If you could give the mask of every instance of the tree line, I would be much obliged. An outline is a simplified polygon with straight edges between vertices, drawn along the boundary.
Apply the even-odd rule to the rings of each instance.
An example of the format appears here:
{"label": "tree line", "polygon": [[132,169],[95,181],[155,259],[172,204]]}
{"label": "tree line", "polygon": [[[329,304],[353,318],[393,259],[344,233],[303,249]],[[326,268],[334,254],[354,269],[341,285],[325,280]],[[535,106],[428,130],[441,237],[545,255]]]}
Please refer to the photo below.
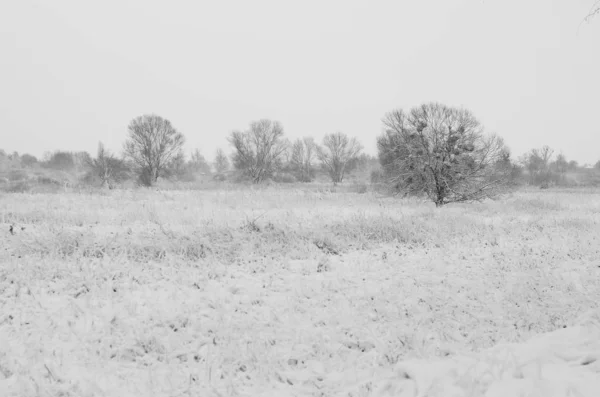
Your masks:
{"label": "tree line", "polygon": [[103,187],[111,187],[134,177],[142,186],[153,186],[160,178],[192,181],[197,174],[214,174],[215,179],[225,179],[229,170],[235,171],[239,179],[257,183],[270,179],[284,179],[288,181],[309,182],[314,181],[317,171],[326,171],[334,184],[341,183],[347,174],[361,165],[374,160],[362,152],[363,148],[356,138],[350,138],[345,134],[339,132],[327,134],[320,145],[310,137],[301,138],[293,142],[285,138],[283,126],[280,122],[264,119],[252,122],[246,130],[233,130],[227,139],[234,153],[229,157],[222,148],[217,149],[213,163],[209,164],[198,148],[194,150],[188,160],[184,152],[185,137],[169,120],[154,114],[147,114],[135,118],[129,124],[121,155],[109,151],[100,141],[95,158],[86,152],[73,153],[64,151],[47,153],[41,161],[28,154],[20,155],[16,153],[9,155],[0,153],[0,172],[3,157],[7,160],[5,168],[14,168],[40,166],[46,168],[66,171],[85,172],[88,182],[97,182]]}
{"label": "tree line", "polygon": [[[566,181],[567,172],[579,170],[577,162],[567,160],[563,154],[554,155],[554,151],[547,146],[532,150],[515,160],[500,136],[486,133],[484,127],[469,110],[431,102],[409,109],[398,109],[388,112],[382,119],[382,132],[377,138],[377,158],[363,154],[363,147],[357,139],[341,132],[327,133],[319,144],[310,136],[291,141],[285,137],[283,125],[277,121],[266,119],[251,122],[246,130],[233,130],[227,138],[233,153],[228,157],[221,148],[216,151],[213,164],[209,164],[197,148],[188,159],[184,154],[185,136],[173,126],[170,121],[155,114],[147,114],[135,118],[129,123],[121,155],[110,152],[100,141],[95,157],[85,152],[74,153],[61,151],[45,154],[41,161],[31,155],[14,153],[9,155],[0,150],[0,170],[40,166],[46,168],[84,173],[86,182],[110,188],[126,180],[134,179],[143,186],[152,186],[161,178],[192,181],[199,174],[212,174],[216,180],[226,180],[233,172],[237,179],[257,184],[270,180],[285,182],[312,182],[318,172],[327,175],[333,184],[342,183],[347,175],[357,169],[368,169],[367,165],[377,163],[377,167],[371,174],[371,182],[384,186],[395,193],[427,197],[438,206],[454,202],[468,202],[498,196],[520,182],[546,187]],[[600,171],[600,161],[595,165]]]}

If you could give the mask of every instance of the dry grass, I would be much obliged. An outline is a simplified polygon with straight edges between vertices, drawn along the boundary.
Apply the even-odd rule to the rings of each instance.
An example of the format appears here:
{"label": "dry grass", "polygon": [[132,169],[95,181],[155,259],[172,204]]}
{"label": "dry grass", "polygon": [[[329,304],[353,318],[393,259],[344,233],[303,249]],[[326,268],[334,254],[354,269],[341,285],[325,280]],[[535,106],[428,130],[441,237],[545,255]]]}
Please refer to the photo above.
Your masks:
{"label": "dry grass", "polygon": [[[455,352],[481,351],[502,342],[518,342],[540,333],[562,328],[590,309],[597,308],[600,295],[600,190],[524,191],[501,201],[436,209],[431,204],[380,197],[373,194],[336,193],[269,188],[261,190],[193,191],[113,191],[101,194],[32,195],[20,194],[0,196],[1,255],[0,261],[0,394],[18,396],[300,396],[369,396],[398,361],[413,357],[429,358]],[[9,224],[15,224],[14,234],[9,233]]]}

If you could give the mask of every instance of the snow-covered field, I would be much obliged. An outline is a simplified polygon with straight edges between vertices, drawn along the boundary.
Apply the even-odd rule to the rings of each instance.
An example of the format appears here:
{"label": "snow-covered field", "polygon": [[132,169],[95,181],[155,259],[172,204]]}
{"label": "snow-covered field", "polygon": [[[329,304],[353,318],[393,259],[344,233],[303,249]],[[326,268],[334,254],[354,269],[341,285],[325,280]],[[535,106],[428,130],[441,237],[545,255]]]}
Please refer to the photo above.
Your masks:
{"label": "snow-covered field", "polygon": [[436,208],[430,203],[381,197],[371,194],[309,192],[270,188],[258,190],[188,191],[112,191],[101,194],[0,195],[0,396],[418,396],[569,396],[600,396],[600,196],[599,190],[525,191],[496,202]]}

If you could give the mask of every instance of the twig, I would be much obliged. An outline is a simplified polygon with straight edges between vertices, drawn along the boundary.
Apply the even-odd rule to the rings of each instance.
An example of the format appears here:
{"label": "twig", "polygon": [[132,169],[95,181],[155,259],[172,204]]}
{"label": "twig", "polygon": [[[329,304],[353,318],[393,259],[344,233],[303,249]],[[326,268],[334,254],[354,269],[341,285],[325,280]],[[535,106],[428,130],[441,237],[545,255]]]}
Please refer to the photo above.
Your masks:
{"label": "twig", "polygon": [[54,375],[47,365],[45,363],[44,366],[52,379],[56,382],[58,382],[58,380]]}

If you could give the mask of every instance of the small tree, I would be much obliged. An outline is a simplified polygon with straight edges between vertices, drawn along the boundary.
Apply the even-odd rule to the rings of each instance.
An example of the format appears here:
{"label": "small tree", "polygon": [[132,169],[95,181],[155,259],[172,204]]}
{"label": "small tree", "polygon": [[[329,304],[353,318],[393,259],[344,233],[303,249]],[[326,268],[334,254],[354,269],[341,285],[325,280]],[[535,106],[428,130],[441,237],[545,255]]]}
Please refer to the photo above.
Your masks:
{"label": "small tree", "polygon": [[322,146],[317,146],[317,155],[323,166],[327,171],[334,185],[342,182],[347,171],[349,171],[349,165],[356,161],[362,150],[362,145],[354,138],[350,138],[344,133],[338,132],[325,135]]}
{"label": "small tree", "polygon": [[20,169],[22,166],[21,158],[16,151],[11,154],[7,154],[4,150],[0,149],[0,171],[6,171],[10,169]]}
{"label": "small tree", "polygon": [[125,143],[124,150],[125,156],[131,160],[133,164],[137,167],[140,180],[144,185],[149,186],[153,185],[165,170],[167,166],[174,157],[178,155],[183,146],[185,140],[184,136],[173,127],[170,121],[159,116],[153,114],[140,116],[132,120],[128,127],[128,138]]}
{"label": "small tree", "polygon": [[349,164],[349,168],[354,171],[369,173],[375,168],[379,168],[379,160],[375,156],[371,156],[365,153],[363,153],[358,156]]}
{"label": "small tree", "polygon": [[524,167],[528,170],[531,185],[532,184],[538,184],[547,187],[552,178],[551,161],[554,150],[547,146],[544,146],[539,149],[533,149],[527,154],[522,159]]}
{"label": "small tree", "polygon": [[510,150],[505,146],[501,151],[499,157],[493,165],[494,171],[490,173],[490,179],[499,178],[505,178],[508,186],[515,186],[521,181],[522,177],[522,167],[518,163],[513,161]]}
{"label": "small tree", "polygon": [[23,167],[31,167],[38,163],[38,161],[36,157],[32,155],[28,154],[23,154],[21,157],[21,163]]}
{"label": "small tree", "polygon": [[192,154],[187,166],[190,171],[196,173],[210,173],[210,167],[203,155],[201,153],[199,149],[195,149],[195,150]]}
{"label": "small tree", "polygon": [[87,166],[91,175],[100,179],[102,188],[112,188],[114,184],[125,180],[129,177],[129,168],[125,162],[121,159],[116,158],[111,152],[107,150],[100,141],[98,145],[97,155],[95,159],[91,158],[87,159]]}
{"label": "small tree", "polygon": [[89,163],[91,159],[91,155],[87,152],[86,151],[82,151],[80,152],[76,152],[72,153],[74,168],[76,172],[79,172],[85,169]]}
{"label": "small tree", "polygon": [[579,165],[577,161],[575,160],[570,160],[568,164],[568,171],[577,171],[579,167]]}
{"label": "small tree", "polygon": [[556,158],[552,164],[553,171],[560,175],[564,175],[567,172],[568,168],[568,163],[566,158],[564,154],[561,153],[556,156]]}
{"label": "small tree", "polygon": [[166,178],[173,178],[178,180],[182,180],[186,178],[187,171],[187,165],[185,155],[182,149],[171,158],[164,168],[162,175]]}
{"label": "small tree", "polygon": [[216,152],[214,163],[213,163],[215,171],[218,174],[222,174],[228,171],[230,166],[229,160],[227,156],[224,151],[220,148],[218,148]]}
{"label": "small tree", "polygon": [[315,178],[315,172],[313,164],[315,156],[315,151],[316,145],[313,138],[309,137],[304,137],[306,138],[296,140],[292,145],[289,163],[290,169],[299,182],[310,182]]}
{"label": "small tree", "polygon": [[428,103],[412,109],[408,114],[400,109],[387,114],[383,120],[385,131],[377,140],[379,157],[387,182],[395,188],[410,194],[424,194],[439,207],[449,203],[477,201],[494,197],[503,192],[506,188],[510,172],[502,166],[506,161],[506,151],[502,139],[494,135],[484,135],[483,129],[478,121],[468,110],[453,108],[437,103]]}
{"label": "small tree", "polygon": [[240,171],[254,183],[259,183],[272,176],[275,171],[281,166],[281,157],[287,148],[286,142],[283,138],[283,127],[279,122],[275,122],[265,119],[251,123],[249,130],[243,132],[237,131],[233,131],[229,137],[229,141],[235,150],[233,156],[233,164],[236,169]]}
{"label": "small tree", "polygon": [[75,168],[75,163],[73,155],[71,152],[57,151],[49,155],[49,158],[45,164],[46,167],[57,170],[68,171],[73,171]]}

